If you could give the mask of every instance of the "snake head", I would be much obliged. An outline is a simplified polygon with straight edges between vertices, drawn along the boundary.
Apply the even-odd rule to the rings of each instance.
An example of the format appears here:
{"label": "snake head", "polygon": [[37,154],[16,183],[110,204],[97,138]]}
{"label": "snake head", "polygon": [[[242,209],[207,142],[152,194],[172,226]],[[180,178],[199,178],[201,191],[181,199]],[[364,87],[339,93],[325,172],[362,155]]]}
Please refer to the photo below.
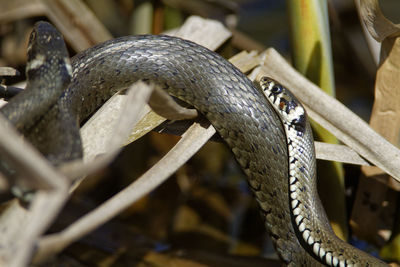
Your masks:
{"label": "snake head", "polygon": [[279,103],[275,103],[280,100],[280,96],[283,92],[284,88],[281,85],[271,78],[265,76],[260,79],[260,85],[265,95],[274,106],[277,105],[279,106]]}
{"label": "snake head", "polygon": [[289,114],[298,107],[298,102],[291,92],[286,89],[286,88],[273,79],[265,76],[260,79],[260,85],[264,93],[264,94],[274,107],[279,113],[284,112]]}
{"label": "snake head", "polygon": [[282,121],[290,127],[292,127],[296,130],[298,135],[303,135],[306,128],[306,115],[304,109],[296,97],[286,88],[273,79],[265,76],[260,79],[260,85],[265,95],[274,108],[278,113]]}
{"label": "snake head", "polygon": [[29,80],[41,76],[48,71],[45,69],[57,69],[60,73],[59,77],[65,80],[65,82],[69,82],[70,78],[72,75],[72,70],[67,49],[61,33],[49,23],[41,21],[35,24],[30,36],[27,52],[28,56],[28,64],[27,62],[26,73]]}

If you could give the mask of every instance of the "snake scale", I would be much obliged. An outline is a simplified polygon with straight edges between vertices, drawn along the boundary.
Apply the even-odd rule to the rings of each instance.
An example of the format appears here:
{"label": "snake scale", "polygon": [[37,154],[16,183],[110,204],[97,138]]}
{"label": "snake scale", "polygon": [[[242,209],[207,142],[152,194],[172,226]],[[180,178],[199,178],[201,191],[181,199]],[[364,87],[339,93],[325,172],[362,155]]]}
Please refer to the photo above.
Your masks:
{"label": "snake scale", "polygon": [[[296,185],[308,189],[294,197],[302,203],[300,206],[290,204],[293,187],[289,185],[289,173],[288,146],[281,120],[265,96],[263,91],[258,88],[242,73],[230,63],[217,54],[199,45],[176,37],[144,35],[116,38],[97,45],[82,52],[71,58],[72,72],[71,81],[68,85],[70,71],[65,54],[61,52],[56,55],[44,51],[29,49],[30,53],[37,52],[30,57],[27,88],[36,83],[41,85],[21,94],[28,95],[18,100],[19,95],[12,99],[0,112],[10,118],[24,110],[24,105],[35,104],[38,108],[47,96],[57,99],[52,105],[48,105],[32,120],[21,117],[18,122],[25,121],[17,127],[32,144],[36,147],[54,164],[82,157],[82,147],[79,132],[79,125],[115,93],[126,88],[139,79],[150,80],[162,86],[170,94],[193,106],[210,121],[220,135],[230,148],[247,177],[250,186],[259,205],[261,213],[280,259],[286,266],[386,266],[384,263],[338,239],[332,232],[315,188],[315,157],[311,132],[309,126],[305,127],[304,138],[304,152],[301,160],[306,160],[311,172],[309,178],[299,179]],[[55,51],[58,46],[60,50],[66,49],[60,42],[60,34],[48,23],[42,22],[35,25],[32,41],[37,41],[41,35],[48,35],[45,39],[50,45],[47,51]],[[44,97],[34,98],[26,102],[27,96],[41,90]],[[300,214],[305,219],[298,223],[295,215],[299,206],[302,210]],[[294,149],[289,143],[289,150],[298,154],[300,149]],[[56,66],[52,68],[45,68],[52,62]],[[49,84],[49,89],[45,89],[44,81]],[[33,70],[37,70],[35,76],[30,75]],[[267,86],[262,83],[264,90]]]}

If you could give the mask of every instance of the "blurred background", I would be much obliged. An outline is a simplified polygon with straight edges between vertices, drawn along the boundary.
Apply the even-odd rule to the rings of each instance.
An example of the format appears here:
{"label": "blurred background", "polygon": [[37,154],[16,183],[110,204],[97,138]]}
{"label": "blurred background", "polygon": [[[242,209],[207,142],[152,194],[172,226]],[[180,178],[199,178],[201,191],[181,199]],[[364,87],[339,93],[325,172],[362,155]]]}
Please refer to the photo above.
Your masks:
{"label": "blurred background", "polygon": [[[62,266],[265,266],[280,266],[258,212],[257,207],[241,171],[228,149],[221,143],[209,142],[200,152],[166,182],[149,195],[133,205],[121,215],[71,246],[49,265]],[[218,51],[227,59],[242,50],[256,50],[260,52],[271,46],[291,61],[291,41],[286,1],[264,0],[92,0],[70,1],[72,7],[77,2],[83,3],[105,27],[97,33],[95,28],[88,36],[97,35],[99,39],[135,34],[157,34],[179,27],[189,15],[196,15],[220,21],[233,32],[233,38]],[[369,120],[374,98],[374,86],[376,66],[367,47],[354,3],[348,0],[330,0],[328,6],[336,96],[342,102],[365,120]],[[153,165],[178,141],[180,137],[164,134],[150,133],[127,147],[110,166],[85,181],[74,194],[50,231],[59,231],[125,187]],[[3,83],[10,85],[24,80],[27,40],[35,20],[51,20],[51,16],[40,11],[38,1],[2,1],[0,3],[0,65],[17,68],[21,75],[13,77],[4,77]],[[345,165],[346,199],[348,204],[354,200],[354,191],[357,186],[359,167]],[[400,22],[400,0],[383,0],[381,6],[384,14],[395,23]],[[66,38],[71,56],[98,41],[94,38],[88,38],[88,44],[75,45]],[[362,244],[377,254],[374,244]],[[69,10],[63,10],[65,16],[68,24]],[[56,8],[52,7],[55,17],[59,16]],[[344,212],[349,218],[351,213],[349,209]],[[65,31],[71,26],[65,25]]]}

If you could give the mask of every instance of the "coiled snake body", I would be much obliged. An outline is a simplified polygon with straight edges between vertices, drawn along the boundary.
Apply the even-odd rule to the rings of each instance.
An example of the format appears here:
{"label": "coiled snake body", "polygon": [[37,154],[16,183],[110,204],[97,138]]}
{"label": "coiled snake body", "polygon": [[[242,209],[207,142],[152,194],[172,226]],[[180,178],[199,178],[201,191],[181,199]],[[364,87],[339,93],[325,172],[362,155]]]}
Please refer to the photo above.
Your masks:
{"label": "coiled snake body", "polygon": [[[95,46],[74,56],[71,61],[73,72],[71,83],[55,104],[31,127],[24,129],[25,136],[51,161],[55,164],[68,160],[79,158],[83,155],[79,133],[79,124],[84,120],[116,92],[126,88],[138,79],[152,80],[162,86],[172,95],[179,98],[192,105],[210,121],[231,149],[246,175],[260,207],[261,213],[279,256],[287,266],[317,266],[328,263],[327,257],[316,256],[312,253],[314,245],[305,245],[309,239],[298,238],[300,225],[292,222],[293,205],[289,205],[288,160],[286,137],[279,118],[262,93],[247,77],[231,64],[216,53],[194,43],[174,37],[146,35],[117,38]],[[348,245],[344,247],[334,247],[324,241],[337,239],[332,233],[318,197],[314,189],[315,177],[310,176],[311,185],[298,184],[311,189],[298,196],[303,206],[304,217],[323,217],[322,221],[304,220],[306,229],[323,229],[324,233],[316,231],[311,234],[315,242],[320,241],[320,246],[327,252],[332,250],[332,255],[338,258],[341,267],[346,265],[340,256],[345,249],[350,258],[346,263],[351,267],[351,259],[357,259],[360,266],[378,266],[384,263]],[[311,153],[305,158],[315,161],[315,156]],[[312,140],[304,144],[308,150],[312,144]],[[317,209],[307,209],[305,204]]]}

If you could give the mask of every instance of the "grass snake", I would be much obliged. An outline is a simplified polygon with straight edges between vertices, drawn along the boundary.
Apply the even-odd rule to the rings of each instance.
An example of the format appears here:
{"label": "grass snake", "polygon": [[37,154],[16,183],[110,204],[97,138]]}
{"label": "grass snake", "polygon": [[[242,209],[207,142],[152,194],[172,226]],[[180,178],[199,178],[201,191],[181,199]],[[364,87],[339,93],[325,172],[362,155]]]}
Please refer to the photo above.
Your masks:
{"label": "grass snake", "polygon": [[[245,174],[259,205],[261,213],[280,259],[286,266],[319,266],[323,265],[342,266],[386,266],[384,263],[338,239],[332,232],[315,188],[315,156],[312,137],[308,123],[304,129],[302,158],[310,169],[310,176],[297,180],[296,187],[308,189],[290,199],[294,187],[289,186],[289,179],[294,176],[289,172],[288,145],[282,122],[262,91],[234,66],[217,54],[199,45],[176,37],[147,35],[116,38],[97,45],[71,57],[72,75],[62,37],[50,24],[42,22],[36,24],[31,37],[27,70],[28,80],[27,90],[13,98],[0,112],[12,121],[28,140],[54,164],[82,157],[82,147],[79,131],[80,124],[114,94],[140,79],[151,80],[162,86],[170,94],[193,106],[210,121],[230,148]],[[297,207],[301,208],[301,216],[306,219],[297,224],[296,217]],[[289,152],[299,153],[299,148],[294,149],[289,140]],[[294,200],[301,201],[301,206],[291,205]],[[313,239],[304,238],[306,230]]]}

